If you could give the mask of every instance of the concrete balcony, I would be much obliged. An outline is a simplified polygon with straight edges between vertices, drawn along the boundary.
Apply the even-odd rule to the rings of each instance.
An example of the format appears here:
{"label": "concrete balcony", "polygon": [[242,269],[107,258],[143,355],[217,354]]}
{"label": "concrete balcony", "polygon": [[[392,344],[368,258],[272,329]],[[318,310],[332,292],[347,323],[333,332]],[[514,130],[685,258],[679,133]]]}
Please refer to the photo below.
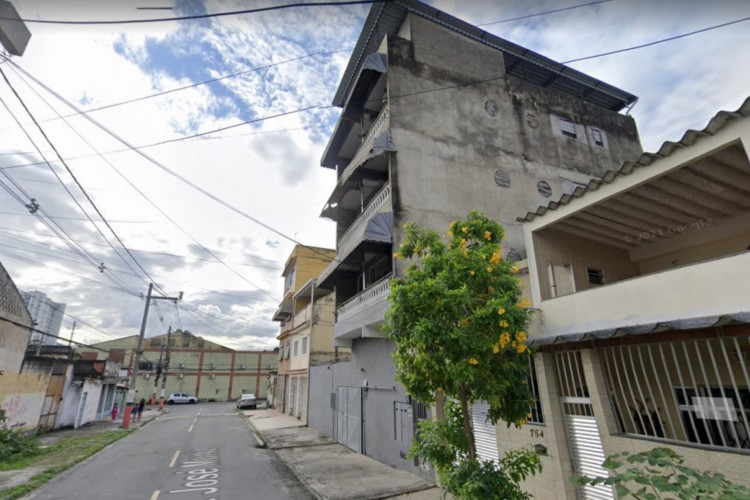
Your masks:
{"label": "concrete balcony", "polygon": [[339,184],[345,183],[357,167],[373,156],[380,154],[374,151],[376,144],[376,139],[388,130],[390,125],[390,120],[389,107],[386,105],[377,117],[370,130],[365,137],[361,145],[352,159],[342,173],[340,177]]}
{"label": "concrete balcony", "polygon": [[543,318],[543,339],[577,334],[612,331],[619,328],[636,327],[676,321],[687,323],[694,321],[697,327],[710,326],[712,320],[724,316],[750,316],[750,251],[637,277],[559,297],[541,301],[539,305]]}
{"label": "concrete balcony", "polygon": [[351,347],[351,339],[363,337],[374,337],[379,338],[383,337],[380,327],[385,319],[385,313],[389,306],[388,298],[390,291],[390,281],[393,276],[389,274],[362,292],[356,295],[340,306],[337,310],[336,320],[334,328],[334,345],[338,347]]}
{"label": "concrete balcony", "polygon": [[291,329],[295,330],[299,327],[310,321],[312,314],[312,308],[310,304],[297,313],[296,312],[293,318],[292,325]]}
{"label": "concrete balcony", "polygon": [[368,223],[372,217],[380,212],[391,212],[391,187],[390,182],[384,185],[369,204],[360,215],[341,237],[337,243],[337,259],[340,260],[348,255],[359,243],[365,239]]}

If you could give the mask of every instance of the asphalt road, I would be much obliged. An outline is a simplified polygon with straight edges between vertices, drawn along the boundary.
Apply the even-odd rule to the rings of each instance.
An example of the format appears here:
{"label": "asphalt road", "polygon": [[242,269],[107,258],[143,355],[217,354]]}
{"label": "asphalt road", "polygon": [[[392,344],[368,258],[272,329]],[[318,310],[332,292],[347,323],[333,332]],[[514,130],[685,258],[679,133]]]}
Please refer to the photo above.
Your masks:
{"label": "asphalt road", "polygon": [[176,405],[169,407],[170,413],[160,417],[49,483],[28,498],[36,500],[204,500],[269,500],[310,499],[309,495],[271,451],[257,448],[255,438],[232,403],[203,403],[191,405]]}

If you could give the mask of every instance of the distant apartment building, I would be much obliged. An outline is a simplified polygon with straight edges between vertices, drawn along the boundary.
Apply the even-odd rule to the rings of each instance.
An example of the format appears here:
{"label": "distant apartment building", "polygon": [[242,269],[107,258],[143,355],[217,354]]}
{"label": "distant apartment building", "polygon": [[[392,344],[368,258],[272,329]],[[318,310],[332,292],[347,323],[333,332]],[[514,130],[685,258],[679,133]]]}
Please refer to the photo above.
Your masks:
{"label": "distant apartment building", "polygon": [[330,290],[324,290],[317,287],[316,278],[330,263],[335,256],[335,250],[297,245],[293,250],[287,260],[282,276],[284,280],[284,296],[272,320],[280,322],[278,375],[275,380],[276,388],[274,406],[279,410],[306,421],[308,404],[317,404],[308,400],[309,366],[333,358],[336,350],[333,344],[333,296]]}
{"label": "distant apartment building", "polygon": [[633,95],[489,33],[416,0],[396,0],[373,4],[335,96],[334,104],[343,110],[323,155],[321,165],[336,170],[337,180],[321,216],[337,222],[336,258],[318,278],[318,287],[334,290],[335,304],[334,346],[351,348],[351,361],[310,368],[310,398],[326,403],[309,407],[308,425],[329,432],[345,446],[388,464],[424,475],[430,474],[407,457],[418,421],[429,417],[427,407],[407,395],[394,380],[393,347],[380,330],[387,311],[390,279],[404,276],[405,264],[392,258],[402,240],[404,223],[413,222],[443,232],[451,221],[464,217],[472,210],[481,210],[506,228],[505,257],[521,261],[526,255],[522,226],[515,217],[587,183],[642,153],[635,121],[622,112],[637,100]]}
{"label": "distant apartment building", "polygon": [[59,336],[65,310],[67,304],[55,302],[48,298],[46,294],[38,291],[28,292],[20,291],[24,301],[35,324],[34,328],[39,331],[32,332],[30,340],[32,344],[52,345],[57,343],[56,336]]}

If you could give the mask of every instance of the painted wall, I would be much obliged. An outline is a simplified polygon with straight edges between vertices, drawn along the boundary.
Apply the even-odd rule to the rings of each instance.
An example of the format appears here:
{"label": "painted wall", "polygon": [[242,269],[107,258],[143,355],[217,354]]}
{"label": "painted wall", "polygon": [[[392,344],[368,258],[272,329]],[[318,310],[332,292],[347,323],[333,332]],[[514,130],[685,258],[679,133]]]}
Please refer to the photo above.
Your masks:
{"label": "painted wall", "polygon": [[38,372],[25,372],[23,373],[4,373],[0,378],[0,406],[6,419],[5,426],[12,428],[33,429],[37,427],[42,409],[50,374]]}

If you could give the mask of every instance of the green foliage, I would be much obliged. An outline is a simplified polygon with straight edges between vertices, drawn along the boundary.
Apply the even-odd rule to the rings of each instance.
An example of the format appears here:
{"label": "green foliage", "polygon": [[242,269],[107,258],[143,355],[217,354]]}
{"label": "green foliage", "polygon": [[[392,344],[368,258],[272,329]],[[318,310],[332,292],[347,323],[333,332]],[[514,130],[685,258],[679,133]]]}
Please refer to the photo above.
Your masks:
{"label": "green foliage", "polygon": [[518,425],[526,419],[533,398],[527,383],[529,353],[525,342],[529,317],[514,263],[502,258],[501,242],[504,236],[502,227],[479,212],[471,212],[467,218],[451,224],[446,244],[436,232],[426,230],[414,224],[407,224],[404,240],[395,258],[413,259],[406,270],[405,279],[394,279],[391,283],[390,306],[385,331],[395,344],[394,358],[399,381],[409,393],[428,403],[434,402],[435,391],[443,391],[448,398],[459,398],[462,384],[467,391],[468,404],[482,399],[490,404],[489,417],[494,424],[499,419]]}
{"label": "green foliage", "polygon": [[670,448],[655,448],[649,451],[631,455],[625,452],[608,457],[602,466],[609,471],[609,477],[587,477],[573,476],[573,482],[578,485],[596,485],[601,484],[614,485],[618,496],[623,498],[648,499],[718,499],[737,500],[750,498],[750,488],[732,483],[721,473],[699,471],[684,465],[684,459]]}
{"label": "green foliage", "polygon": [[4,428],[0,428],[0,463],[11,461],[31,456],[38,455],[40,448],[40,442],[38,437],[35,433],[21,430],[16,430]]}
{"label": "green foliage", "polygon": [[468,443],[463,431],[461,411],[460,406],[449,402],[446,406],[446,418],[441,421],[420,421],[418,438],[413,445],[412,453],[429,462],[436,470],[442,488],[458,499],[483,499],[512,500],[529,498],[528,494],[521,490],[519,483],[542,469],[541,461],[537,453],[531,449],[514,450],[505,454],[498,464],[467,459]]}
{"label": "green foliage", "polygon": [[529,313],[514,263],[502,258],[503,227],[478,212],[471,212],[467,218],[451,223],[446,242],[436,233],[412,224],[406,224],[403,243],[394,255],[396,259],[410,259],[404,278],[391,281],[390,307],[384,329],[395,345],[394,356],[397,378],[407,392],[426,403],[435,403],[437,393],[443,393],[446,401],[444,420],[421,422],[411,453],[435,467],[443,489],[459,499],[520,499],[528,497],[517,484],[542,469],[540,459],[533,450],[510,451],[496,464],[477,461],[469,414],[470,405],[481,399],[489,404],[488,418],[493,424],[502,419],[510,425],[519,426],[526,422],[533,397],[528,385],[529,351],[526,342]]}

